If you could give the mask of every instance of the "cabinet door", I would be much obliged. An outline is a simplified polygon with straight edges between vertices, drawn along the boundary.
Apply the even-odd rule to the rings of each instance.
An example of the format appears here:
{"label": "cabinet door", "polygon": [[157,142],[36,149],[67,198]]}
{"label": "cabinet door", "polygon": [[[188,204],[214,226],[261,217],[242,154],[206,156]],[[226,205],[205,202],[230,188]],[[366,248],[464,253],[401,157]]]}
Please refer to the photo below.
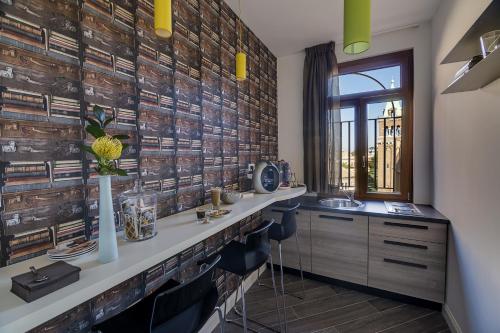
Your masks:
{"label": "cabinet door", "polygon": [[361,216],[346,214],[340,214],[325,212],[312,212],[311,217],[312,266],[312,273],[341,280],[363,285],[367,285],[368,253],[368,218],[365,216]]}
{"label": "cabinet door", "polygon": [[[297,229],[299,241],[299,245],[303,271],[311,272],[311,236],[310,231],[311,224],[310,215],[310,211],[306,210],[298,209],[296,213]],[[299,257],[297,252],[297,248],[295,236],[292,237],[282,242],[282,250],[283,266],[296,269],[299,269]],[[264,219],[269,219],[273,218],[277,223],[281,223],[282,214],[282,208],[276,207],[269,207],[264,210]],[[272,240],[272,255],[274,264],[279,264],[278,243]]]}

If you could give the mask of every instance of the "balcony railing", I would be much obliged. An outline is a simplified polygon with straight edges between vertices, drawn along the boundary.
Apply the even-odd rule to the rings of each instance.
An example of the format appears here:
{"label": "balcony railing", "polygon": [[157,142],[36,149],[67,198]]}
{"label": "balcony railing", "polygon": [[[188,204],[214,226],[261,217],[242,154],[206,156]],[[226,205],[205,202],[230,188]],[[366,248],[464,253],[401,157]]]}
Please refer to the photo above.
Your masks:
{"label": "balcony railing", "polygon": [[[367,133],[372,136],[368,146],[367,169],[368,167],[368,190],[371,192],[393,192],[397,183],[397,179],[401,144],[401,115],[388,118],[376,118],[368,119],[367,127]],[[335,128],[340,130],[340,143],[341,159],[340,178],[341,184],[345,189],[355,190],[356,184],[356,148],[354,131],[356,130],[355,121],[351,120],[347,121],[341,121],[336,124]],[[330,124],[329,130],[333,129],[333,121],[330,116],[329,122]],[[329,156],[329,166],[334,165],[332,160],[333,156]],[[330,140],[329,145],[333,145],[333,136],[329,133]],[[335,184],[335,180],[331,179],[329,184]],[[379,159],[382,159],[381,167],[379,167]]]}

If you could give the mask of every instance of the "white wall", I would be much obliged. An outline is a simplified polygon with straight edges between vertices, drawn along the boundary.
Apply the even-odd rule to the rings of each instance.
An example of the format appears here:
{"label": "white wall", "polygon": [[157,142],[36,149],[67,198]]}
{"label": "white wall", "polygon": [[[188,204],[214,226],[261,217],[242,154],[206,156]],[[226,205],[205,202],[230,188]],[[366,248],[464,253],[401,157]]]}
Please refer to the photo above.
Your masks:
{"label": "white wall", "polygon": [[299,182],[303,182],[304,178],[303,167],[303,160],[304,156],[303,151],[302,103],[303,87],[303,71],[305,52],[293,55],[277,58],[277,83],[278,89],[277,93],[278,113],[278,146],[279,158],[288,161]]}
{"label": "white wall", "polygon": [[447,0],[442,2],[432,22],[433,65],[434,151],[434,206],[452,220],[449,241],[446,309],[456,321],[463,332],[492,333],[500,332],[500,176],[500,84],[498,80],[491,85],[479,91],[442,95],[440,94],[447,86],[462,63],[440,65],[441,61],[491,1],[489,0]]}
{"label": "white wall", "polygon": [[[356,57],[345,55],[342,51],[342,44],[337,42],[336,53],[339,63],[360,58],[373,56],[408,49],[414,50],[414,201],[418,203],[430,203],[432,199],[432,122],[431,99],[431,32],[430,23],[426,22],[415,28],[410,28],[374,36],[370,50]],[[297,174],[299,180],[303,181],[302,96],[303,74],[303,65],[305,52],[278,58],[278,141],[280,158],[290,161]]]}

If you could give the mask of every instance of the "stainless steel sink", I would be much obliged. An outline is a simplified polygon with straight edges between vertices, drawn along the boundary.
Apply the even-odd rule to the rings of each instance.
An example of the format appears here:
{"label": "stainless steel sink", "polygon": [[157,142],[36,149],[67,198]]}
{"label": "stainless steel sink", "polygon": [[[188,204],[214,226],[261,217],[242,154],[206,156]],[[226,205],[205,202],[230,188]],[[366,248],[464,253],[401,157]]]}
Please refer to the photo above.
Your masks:
{"label": "stainless steel sink", "polygon": [[319,200],[319,203],[324,206],[331,208],[342,209],[356,209],[360,208],[364,206],[364,203],[361,202],[357,200],[352,200],[340,198],[329,198],[327,199],[323,199]]}

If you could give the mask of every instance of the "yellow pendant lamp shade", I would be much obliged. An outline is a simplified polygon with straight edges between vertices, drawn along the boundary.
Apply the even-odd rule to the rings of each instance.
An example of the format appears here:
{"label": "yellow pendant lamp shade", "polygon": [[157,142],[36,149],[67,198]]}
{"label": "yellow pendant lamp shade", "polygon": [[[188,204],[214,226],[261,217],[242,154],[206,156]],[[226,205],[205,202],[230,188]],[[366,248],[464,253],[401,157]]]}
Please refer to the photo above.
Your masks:
{"label": "yellow pendant lamp shade", "polygon": [[246,54],[242,52],[238,52],[236,55],[236,78],[239,82],[246,79]]}
{"label": "yellow pendant lamp shade", "polygon": [[349,54],[359,54],[369,49],[371,40],[371,7],[370,0],[344,0],[344,53]]}
{"label": "yellow pendant lamp shade", "polygon": [[154,26],[156,35],[163,38],[167,38],[171,37],[172,33],[172,15],[171,0],[154,0]]}
{"label": "yellow pendant lamp shade", "polygon": [[241,0],[239,0],[238,5],[239,3],[238,9],[239,7],[238,22],[238,36],[239,50],[236,54],[236,78],[239,82],[240,81],[246,80],[247,75],[246,74],[246,54],[242,52],[243,48],[242,47],[242,42],[243,34],[242,36],[241,9]]}

